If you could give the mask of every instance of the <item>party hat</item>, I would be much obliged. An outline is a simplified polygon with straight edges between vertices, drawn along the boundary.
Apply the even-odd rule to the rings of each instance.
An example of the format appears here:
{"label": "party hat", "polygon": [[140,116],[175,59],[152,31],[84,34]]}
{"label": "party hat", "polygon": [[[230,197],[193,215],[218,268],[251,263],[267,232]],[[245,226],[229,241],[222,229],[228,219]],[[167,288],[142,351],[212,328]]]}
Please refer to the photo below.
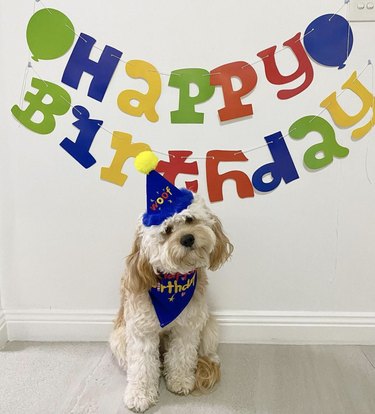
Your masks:
{"label": "party hat", "polygon": [[146,200],[147,210],[143,216],[143,224],[146,226],[159,225],[166,219],[180,212],[188,207],[191,203],[193,199],[193,192],[183,188],[179,189],[176,187],[155,170],[159,161],[156,155],[151,151],[143,151],[135,159],[135,168],[146,175]]}

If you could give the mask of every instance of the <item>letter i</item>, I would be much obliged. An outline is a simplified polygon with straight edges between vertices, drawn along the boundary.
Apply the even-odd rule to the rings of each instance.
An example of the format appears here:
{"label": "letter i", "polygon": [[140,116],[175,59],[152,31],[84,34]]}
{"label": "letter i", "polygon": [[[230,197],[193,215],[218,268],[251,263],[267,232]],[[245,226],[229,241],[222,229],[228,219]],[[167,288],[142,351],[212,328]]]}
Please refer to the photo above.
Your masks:
{"label": "letter i", "polygon": [[103,122],[102,120],[90,119],[90,115],[87,109],[81,106],[75,106],[72,111],[78,120],[72,124],[80,130],[78,137],[75,143],[68,138],[66,138],[59,144],[64,149],[86,169],[92,166],[96,161],[89,151],[96,134]]}

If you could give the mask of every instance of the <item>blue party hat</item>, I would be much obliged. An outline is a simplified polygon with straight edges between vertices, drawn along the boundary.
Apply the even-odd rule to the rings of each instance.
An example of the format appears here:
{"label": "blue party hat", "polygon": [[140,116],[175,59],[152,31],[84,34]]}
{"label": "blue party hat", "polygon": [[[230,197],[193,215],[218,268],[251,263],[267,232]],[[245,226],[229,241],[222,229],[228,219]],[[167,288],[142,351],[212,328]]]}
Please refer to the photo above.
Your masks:
{"label": "blue party hat", "polygon": [[147,210],[143,217],[143,224],[146,226],[159,225],[166,219],[180,212],[188,207],[193,200],[193,195],[191,191],[181,188],[180,190],[171,183],[155,170],[158,163],[158,159],[154,153],[150,151],[144,151],[137,156],[135,160],[135,166],[137,170],[146,174],[146,200]]}

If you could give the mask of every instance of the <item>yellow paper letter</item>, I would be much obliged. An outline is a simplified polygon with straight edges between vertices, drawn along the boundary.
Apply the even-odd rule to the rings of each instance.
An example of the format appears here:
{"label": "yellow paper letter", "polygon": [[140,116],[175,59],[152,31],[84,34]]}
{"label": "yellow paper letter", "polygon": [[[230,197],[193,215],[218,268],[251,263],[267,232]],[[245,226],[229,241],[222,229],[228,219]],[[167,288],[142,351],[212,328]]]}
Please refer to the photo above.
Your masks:
{"label": "yellow paper letter", "polygon": [[[135,90],[125,90],[119,94],[117,102],[121,111],[133,116],[141,116],[144,114],[150,122],[156,122],[160,119],[155,108],[157,102],[161,93],[161,79],[159,74],[153,65],[145,61],[139,60],[131,60],[126,65],[126,72],[130,77],[143,79],[147,82],[149,89],[147,93],[145,94]],[[131,101],[138,101],[138,105],[134,106]]]}
{"label": "yellow paper letter", "polygon": [[144,143],[131,143],[132,135],[118,131],[114,131],[112,137],[111,148],[117,150],[110,166],[101,168],[101,174],[100,178],[118,185],[121,186],[126,182],[128,176],[121,172],[123,166],[126,160],[131,157],[135,157],[142,151],[150,150],[149,145]]}
{"label": "yellow paper letter", "polygon": [[374,104],[375,100],[373,96],[358,79],[356,71],[355,70],[348,80],[343,84],[342,89],[349,89],[355,93],[359,97],[362,102],[362,109],[355,115],[350,115],[344,111],[337,101],[336,91],[334,92],[321,102],[320,106],[327,109],[336,125],[343,128],[347,128],[355,125],[367,114],[370,109],[372,109],[372,117],[368,123],[352,131],[352,139],[357,140],[365,136],[371,129],[374,125],[375,118],[374,109]]}

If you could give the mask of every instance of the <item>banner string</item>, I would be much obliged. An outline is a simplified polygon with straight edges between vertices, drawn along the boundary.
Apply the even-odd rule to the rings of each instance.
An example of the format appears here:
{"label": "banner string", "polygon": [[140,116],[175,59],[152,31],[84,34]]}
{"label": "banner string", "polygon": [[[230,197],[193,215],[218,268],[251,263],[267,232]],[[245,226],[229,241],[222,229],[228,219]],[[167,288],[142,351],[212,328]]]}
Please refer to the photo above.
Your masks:
{"label": "banner string", "polygon": [[[87,43],[87,40],[79,34],[76,33],[73,28],[65,24],[65,28],[66,27],[73,32],[75,36],[81,39],[86,43]],[[93,47],[102,51],[104,50],[98,47],[94,45],[93,46]],[[110,56],[116,57],[118,56],[112,55]]]}
{"label": "banner string", "polygon": [[[346,56],[346,60],[347,60],[349,55],[350,35],[350,25],[348,25],[347,36],[347,45]],[[345,4],[347,4],[348,6],[345,11],[345,17],[348,22],[348,17],[349,3],[350,0],[345,0]]]}
{"label": "banner string", "polygon": [[[20,97],[19,107],[23,110],[24,100],[24,95],[26,87],[26,83],[27,81],[30,68],[32,68],[31,61],[30,63],[31,58],[31,54],[29,54],[29,60],[25,68],[22,84],[21,88]],[[33,13],[31,14],[35,14],[36,3],[41,0],[36,0],[34,1],[33,2]]]}
{"label": "banner string", "polygon": [[[156,153],[167,157],[174,158],[197,160],[215,159],[211,156],[177,157],[176,155],[153,149],[152,150]],[[48,87],[48,84],[42,79],[29,60],[29,62],[25,70],[21,93],[21,101],[23,96],[25,88],[27,76],[30,68],[44,84]],[[374,85],[374,71],[372,62],[369,59],[367,64],[357,76],[357,79],[360,78],[367,68],[371,65],[372,73],[372,84],[373,106],[373,111],[375,108]],[[263,148],[268,147],[268,145],[274,143],[274,141],[268,142],[270,143],[235,152],[234,155],[237,155],[241,153],[245,154]],[[349,2],[349,0],[345,0],[343,5],[335,12],[329,20],[330,20],[344,8]],[[53,12],[47,7],[46,7],[42,0],[33,0],[35,13],[35,3],[40,2],[44,8],[48,9],[51,14]],[[181,74],[167,73],[160,72],[156,70],[149,70],[167,76],[176,75],[181,76]],[[98,123],[98,127],[113,136],[113,131],[108,130],[102,125]],[[80,114],[82,113],[70,103],[61,95],[59,96]],[[325,111],[328,107],[323,108],[323,109],[308,122],[311,122]],[[278,141],[286,137],[297,128],[295,128],[278,138]],[[264,58],[243,66],[242,68],[262,62]],[[367,152],[366,154],[366,172],[368,180],[372,185],[372,182],[369,176],[367,166]],[[131,61],[126,61],[112,54],[111,56],[115,57],[123,62],[131,65]],[[73,29],[69,27],[76,35],[86,42],[88,42],[83,37],[76,33]],[[274,53],[278,54],[289,47],[284,47]],[[314,31],[312,28],[310,31],[306,33],[301,39],[302,39]],[[336,95],[338,97],[344,93],[347,89],[344,89]],[[103,51],[103,49],[94,45],[96,49]],[[205,74],[201,76],[207,76],[211,74]],[[374,125],[373,117],[372,119],[372,125]],[[349,43],[349,34],[348,36],[348,45]],[[300,40],[299,38],[296,42]]]}
{"label": "banner string", "polygon": [[[251,63],[247,63],[247,64],[242,66],[241,69],[245,68],[246,67],[254,65],[261,62],[265,59],[269,57],[270,57],[270,55],[266,55],[266,56]],[[316,29],[313,28],[310,30],[301,37],[302,38],[297,39],[294,43],[298,43],[299,42],[304,38],[310,34]],[[289,49],[289,46],[284,46],[278,50],[277,49],[274,53],[274,55],[276,55],[282,52],[287,49]],[[214,73],[215,75],[221,73]]]}
{"label": "banner string", "polygon": [[[373,64],[371,60],[368,60],[368,65],[371,65],[371,71],[372,77],[371,75],[372,89],[372,105],[373,115],[371,119],[371,124],[373,128],[374,125],[374,121],[375,115],[374,113],[375,109],[375,105],[374,86],[374,68]],[[366,174],[368,182],[372,185],[373,183],[370,177],[368,169],[368,158],[369,142],[367,143],[365,161],[365,166]]]}
{"label": "banner string", "polygon": [[[160,74],[159,75],[171,77],[172,75],[179,76],[183,76],[182,74],[174,73],[161,72],[157,70],[149,69],[147,71]],[[255,65],[261,62],[265,59],[269,57],[269,55],[267,55],[262,58],[257,60],[250,63],[247,63],[240,68],[243,69],[250,66]],[[330,17],[329,21],[343,9],[347,5],[348,5],[350,0],[344,0],[344,2],[336,12]],[[300,38],[294,42],[297,43],[313,32],[316,29],[312,28]],[[111,56],[126,64],[132,65],[132,62],[124,60],[117,56],[111,53]],[[78,37],[87,43],[87,40],[85,39],[79,34],[74,31],[74,29],[67,25],[64,25],[68,28],[73,31],[76,37]],[[34,0],[34,12],[35,10],[35,2],[40,2],[52,15],[52,11],[50,8],[46,7],[42,0]],[[274,55],[278,54],[289,48],[288,46],[283,46],[283,47],[275,51]],[[214,73],[209,73],[201,75],[203,77],[214,75],[220,75],[220,72],[216,72]],[[347,53],[347,57],[348,59],[349,41],[349,36],[350,30],[348,25]],[[96,45],[93,45],[93,49],[94,48],[102,52],[105,50]],[[346,14],[347,16],[348,6],[346,10]]]}
{"label": "banner string", "polygon": [[25,68],[22,85],[20,95],[19,107],[23,110],[24,99],[24,95],[26,87],[26,83],[27,81],[28,75],[30,68],[31,67],[29,61]]}
{"label": "banner string", "polygon": [[[330,280],[332,283],[335,279],[337,274],[338,256],[339,236],[339,226],[340,206],[340,202],[341,188],[338,184],[338,197],[339,201],[337,205],[336,220],[336,242],[335,257],[334,272],[333,276]],[[347,60],[349,55],[350,35],[350,26],[348,25],[347,35],[347,39],[346,60]],[[339,13],[344,6],[349,4],[350,0],[345,0],[344,3],[329,20],[329,21],[338,13]],[[339,180],[338,178],[338,183],[342,182],[341,178],[342,176],[342,165],[340,162],[340,166],[338,172]],[[349,7],[347,7],[345,11],[345,17],[348,21],[348,11]],[[364,69],[360,73],[357,77],[357,80],[368,66],[367,64]],[[345,88],[341,93],[335,96],[340,96],[345,90]]]}
{"label": "banner string", "polygon": [[[268,144],[265,144],[258,147],[253,148],[235,153],[235,155],[237,155],[242,152],[243,153],[245,153],[253,151],[268,146]],[[321,115],[324,111],[326,111],[330,104],[329,104],[320,111],[319,113],[309,120],[309,124],[310,123],[315,119]],[[372,65],[371,61],[369,60],[365,67],[362,70],[356,77],[356,79],[359,79],[364,72],[368,67],[370,65]],[[280,140],[288,136],[292,132],[296,130],[298,128],[294,128],[287,133],[277,139]],[[349,89],[343,89],[340,93],[336,94],[336,98],[340,96],[348,90]],[[372,95],[374,95],[373,84],[372,85]],[[275,142],[276,141],[270,141],[269,144],[271,144]],[[372,81],[373,83],[373,78]]]}
{"label": "banner string", "polygon": [[[149,69],[146,71],[157,73],[160,75],[169,77],[173,75],[180,76],[184,76],[181,74],[162,72],[157,70]],[[247,63],[240,68],[242,69],[249,66],[255,65],[261,62],[270,56],[268,55],[251,63]],[[48,7],[45,4],[42,0],[34,0],[34,13],[35,11],[35,3],[40,2],[43,6],[45,8],[49,11],[49,13],[53,14],[52,10]],[[343,5],[332,15],[329,21],[337,14],[341,11],[344,6],[349,3],[349,0],[345,0]],[[76,33],[72,27],[65,25],[70,30],[75,34],[75,36],[81,39],[87,43],[87,40],[83,38],[80,34]],[[294,42],[297,43],[313,32],[315,28],[312,28],[300,38]],[[132,65],[131,61],[126,61],[115,55],[111,53],[111,56],[126,64]],[[276,51],[275,50],[274,55],[278,54],[289,48],[288,46],[284,46]],[[215,73],[210,73],[201,75],[202,77],[214,75],[221,75],[220,71]],[[93,49],[94,48],[102,52],[105,50],[96,45],[93,45]]]}
{"label": "banner string", "polygon": [[368,155],[369,145],[367,145],[366,152],[365,161],[365,165],[366,175],[368,182],[372,185],[373,183],[370,177],[368,169]]}
{"label": "banner string", "polygon": [[[331,21],[333,17],[339,13],[344,7],[350,3],[350,0],[344,0],[344,3],[340,7],[329,19],[329,21]],[[346,9],[346,17],[347,15],[348,6]]]}
{"label": "banner string", "polygon": [[[153,149],[152,150],[152,151],[158,154],[163,155],[167,157],[169,157],[169,154],[164,152]],[[176,156],[172,155],[171,156],[172,158],[176,158]]]}
{"label": "banner string", "polygon": [[82,115],[82,113],[73,105],[66,99],[65,98],[63,95],[59,95],[59,97],[67,103],[68,103],[69,106],[73,109],[80,115]]}
{"label": "banner string", "polygon": [[44,83],[47,88],[48,86],[48,85],[44,79],[42,79],[38,72],[37,72],[31,63],[30,61],[29,63],[30,67],[35,74],[37,75],[38,79],[39,79]]}
{"label": "banner string", "polygon": [[[168,157],[186,159],[197,160],[214,159],[213,156],[206,157],[208,156],[180,157],[175,156],[177,155],[167,153],[162,151],[156,150],[152,148],[154,152]],[[368,60],[366,65],[356,77],[358,80],[363,74],[370,65],[372,69],[372,89],[373,101],[375,104],[374,91],[374,73],[373,66],[371,60]],[[262,148],[268,147],[268,145],[273,143],[276,141],[271,141],[267,144],[264,144],[259,146],[250,148],[245,150],[241,150],[234,153],[235,156],[241,153],[245,154]],[[319,116],[327,109],[329,105],[326,106],[316,115],[309,121],[310,123]],[[287,133],[278,138],[277,141],[283,139],[288,136],[292,132],[298,128],[294,128]],[[61,95],[58,96],[62,99],[69,104],[71,108],[74,108],[77,112],[81,114],[79,110],[76,109],[74,105],[70,103]],[[48,88],[48,85],[40,76],[30,63],[31,70],[32,69],[40,80],[44,82]],[[108,130],[102,125],[98,123],[97,125],[106,132],[113,135],[113,131]],[[344,89],[335,96],[339,97],[349,89]],[[367,163],[366,168],[367,170]],[[372,123],[373,126],[373,120]]]}
{"label": "banner string", "polygon": [[51,14],[53,14],[50,8],[45,5],[42,0],[35,0],[35,2],[40,2],[47,11]]}

